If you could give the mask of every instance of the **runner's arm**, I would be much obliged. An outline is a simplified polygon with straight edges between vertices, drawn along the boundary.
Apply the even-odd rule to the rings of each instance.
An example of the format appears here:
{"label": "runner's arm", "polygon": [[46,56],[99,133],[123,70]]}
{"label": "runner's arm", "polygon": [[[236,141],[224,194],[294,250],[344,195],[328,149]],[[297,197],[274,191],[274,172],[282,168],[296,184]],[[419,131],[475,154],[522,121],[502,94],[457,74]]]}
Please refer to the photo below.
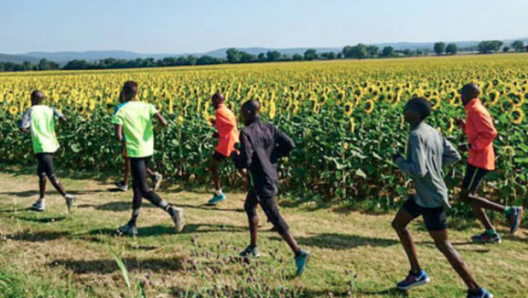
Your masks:
{"label": "runner's arm", "polygon": [[67,121],[66,117],[59,111],[57,109],[53,108],[54,116],[58,118],[62,124],[66,123]]}
{"label": "runner's arm", "polygon": [[424,178],[427,174],[427,170],[425,164],[426,162],[425,157],[425,153],[423,150],[423,145],[418,135],[411,135],[409,140],[410,144],[410,149],[409,147],[411,157],[409,160],[405,160],[405,159],[401,157],[396,159],[395,162],[396,164],[403,173],[416,178]]}
{"label": "runner's arm", "polygon": [[115,127],[116,139],[120,142],[124,141],[123,140],[123,127],[120,125],[115,125]]}
{"label": "runner's arm", "polygon": [[18,125],[21,132],[25,132],[30,128],[31,124],[31,109],[28,109],[23,115],[22,119],[19,121]]}
{"label": "runner's arm", "polygon": [[482,150],[486,148],[493,143],[494,139],[496,138],[498,134],[493,124],[493,121],[491,117],[482,113],[476,113],[472,116],[478,134],[474,141],[470,144],[472,149],[477,151]]}
{"label": "runner's arm", "polygon": [[238,160],[237,164],[239,169],[249,169],[251,166],[254,152],[254,148],[253,148],[248,136],[243,131],[240,135],[240,155],[237,156]]}
{"label": "runner's arm", "polygon": [[288,136],[284,133],[278,129],[277,128],[275,134],[277,149],[277,154],[279,158],[287,156],[295,147],[295,144],[293,140]]}
{"label": "runner's arm", "polygon": [[167,127],[168,123],[166,119],[158,112],[154,114],[154,118],[155,118],[164,126],[162,127]]}
{"label": "runner's arm", "polygon": [[444,147],[442,159],[442,165],[445,166],[455,163],[461,160],[461,156],[451,143],[444,137],[443,138],[443,147]]}

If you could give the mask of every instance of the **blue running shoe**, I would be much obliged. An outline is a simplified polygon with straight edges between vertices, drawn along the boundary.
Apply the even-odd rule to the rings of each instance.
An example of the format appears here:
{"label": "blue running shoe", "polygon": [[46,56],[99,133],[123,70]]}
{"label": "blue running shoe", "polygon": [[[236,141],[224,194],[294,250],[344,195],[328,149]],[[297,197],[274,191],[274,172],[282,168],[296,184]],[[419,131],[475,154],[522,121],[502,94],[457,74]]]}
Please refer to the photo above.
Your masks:
{"label": "blue running shoe", "polygon": [[524,209],[521,207],[513,207],[511,213],[507,216],[509,221],[510,229],[511,234],[515,234],[521,224],[522,219],[523,217]]}
{"label": "blue running shoe", "polygon": [[494,296],[489,292],[486,289],[482,288],[478,291],[479,292],[473,293],[470,291],[468,291],[468,293],[467,298],[493,298]]}
{"label": "blue running shoe", "polygon": [[226,200],[226,198],[225,194],[221,193],[223,194],[219,194],[221,195],[215,194],[215,196],[210,200],[209,200],[208,204],[211,205],[215,205]]}
{"label": "blue running shoe", "polygon": [[424,270],[420,270],[417,274],[415,274],[411,272],[409,274],[405,280],[397,284],[397,288],[401,290],[407,290],[412,288],[415,287],[427,284],[431,281],[427,274]]}
{"label": "blue running shoe", "polygon": [[301,250],[300,255],[295,257],[295,262],[297,269],[296,274],[297,276],[301,276],[304,272],[311,255],[312,254],[308,251]]}

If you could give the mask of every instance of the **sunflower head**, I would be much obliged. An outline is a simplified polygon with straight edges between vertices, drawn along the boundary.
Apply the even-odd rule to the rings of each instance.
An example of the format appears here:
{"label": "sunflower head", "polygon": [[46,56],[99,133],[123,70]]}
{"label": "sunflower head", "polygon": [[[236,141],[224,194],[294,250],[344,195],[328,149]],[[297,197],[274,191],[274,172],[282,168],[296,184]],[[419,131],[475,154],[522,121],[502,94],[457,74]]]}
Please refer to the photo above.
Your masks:
{"label": "sunflower head", "polygon": [[15,106],[11,106],[9,109],[9,113],[13,116],[15,116],[18,112],[18,108]]}
{"label": "sunflower head", "polygon": [[524,118],[524,112],[519,108],[517,108],[513,110],[511,114],[513,118],[512,123],[517,125],[521,124]]}
{"label": "sunflower head", "polygon": [[367,114],[371,114],[374,110],[375,105],[373,101],[371,100],[367,100],[365,103],[365,111]]}
{"label": "sunflower head", "polygon": [[344,111],[347,116],[350,117],[353,111],[353,103],[349,102],[348,102],[346,103],[345,103],[344,107]]}

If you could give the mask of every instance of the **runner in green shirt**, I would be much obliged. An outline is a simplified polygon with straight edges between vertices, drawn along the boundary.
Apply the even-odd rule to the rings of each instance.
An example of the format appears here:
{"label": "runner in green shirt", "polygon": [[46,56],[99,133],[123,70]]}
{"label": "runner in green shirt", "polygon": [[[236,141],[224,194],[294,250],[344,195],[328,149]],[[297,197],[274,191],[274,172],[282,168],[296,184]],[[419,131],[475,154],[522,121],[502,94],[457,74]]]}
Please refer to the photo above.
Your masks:
{"label": "runner in green shirt", "polygon": [[55,118],[59,118],[64,123],[67,121],[64,115],[55,109],[47,106],[43,104],[45,97],[41,91],[34,91],[31,95],[31,101],[32,105],[23,115],[23,117],[19,124],[19,128],[23,132],[30,130],[34,152],[38,163],[38,169],[40,196],[39,200],[33,204],[31,209],[38,211],[45,211],[45,195],[47,179],[49,179],[57,191],[65,198],[69,212],[74,205],[76,200],[74,196],[67,194],[60,182],[55,175],[53,163],[53,156],[59,147],[55,132]]}
{"label": "runner in green shirt", "polygon": [[145,198],[155,205],[161,208],[170,215],[176,227],[176,232],[181,232],[184,226],[183,213],[183,209],[174,207],[169,204],[153,191],[149,187],[146,181],[146,170],[154,152],[154,138],[152,118],[155,117],[163,126],[167,126],[167,121],[157,110],[153,105],[143,102],[137,101],[138,86],[137,82],[129,81],[124,84],[121,93],[121,97],[128,103],[117,111],[112,118],[112,122],[115,126],[116,130],[116,137],[120,143],[123,139],[123,133],[126,138],[126,147],[130,161],[133,181],[133,210],[132,217],[128,223],[118,229],[120,233],[132,236],[137,234],[136,222],[141,205],[142,198]]}

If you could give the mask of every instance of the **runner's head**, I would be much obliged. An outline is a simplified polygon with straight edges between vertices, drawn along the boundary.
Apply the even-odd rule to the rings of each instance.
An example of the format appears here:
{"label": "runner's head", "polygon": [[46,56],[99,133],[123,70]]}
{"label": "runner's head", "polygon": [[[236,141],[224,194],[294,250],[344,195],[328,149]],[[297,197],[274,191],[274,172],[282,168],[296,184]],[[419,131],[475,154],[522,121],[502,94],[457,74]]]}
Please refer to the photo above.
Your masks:
{"label": "runner's head", "polygon": [[426,99],[422,98],[416,98],[409,100],[405,106],[404,111],[404,115],[405,121],[409,123],[412,126],[416,125],[420,123],[431,114],[431,105]]}
{"label": "runner's head", "polygon": [[214,108],[217,109],[219,105],[225,102],[225,98],[223,94],[218,91],[218,92],[215,93],[211,98],[212,103]]}
{"label": "runner's head", "polygon": [[260,104],[258,100],[254,99],[250,99],[243,104],[240,111],[241,115],[241,119],[244,124],[247,125],[251,124],[254,120],[258,118],[260,110]]}
{"label": "runner's head", "polygon": [[31,93],[31,101],[32,105],[36,105],[40,104],[44,101],[45,97],[43,93],[41,91],[37,90],[36,90]]}
{"label": "runner's head", "polygon": [[128,81],[124,83],[120,96],[120,102],[126,102],[135,99],[137,95],[138,91],[138,85],[136,82],[132,81]]}
{"label": "runner's head", "polygon": [[472,100],[479,97],[481,93],[479,86],[475,84],[471,83],[470,84],[466,84],[460,91],[461,98],[464,105],[468,103]]}

